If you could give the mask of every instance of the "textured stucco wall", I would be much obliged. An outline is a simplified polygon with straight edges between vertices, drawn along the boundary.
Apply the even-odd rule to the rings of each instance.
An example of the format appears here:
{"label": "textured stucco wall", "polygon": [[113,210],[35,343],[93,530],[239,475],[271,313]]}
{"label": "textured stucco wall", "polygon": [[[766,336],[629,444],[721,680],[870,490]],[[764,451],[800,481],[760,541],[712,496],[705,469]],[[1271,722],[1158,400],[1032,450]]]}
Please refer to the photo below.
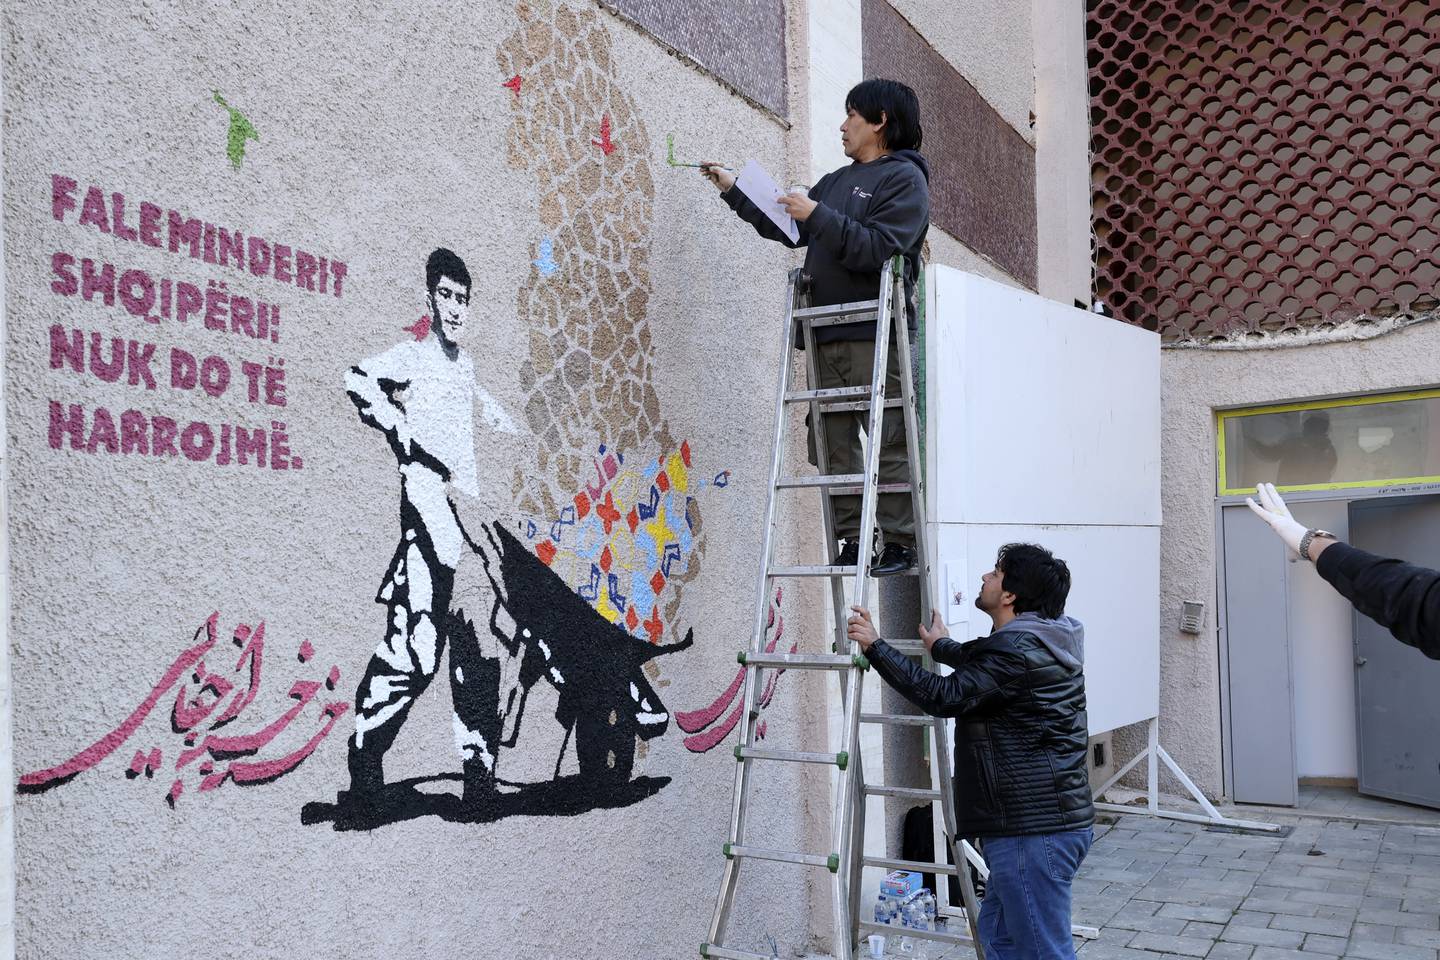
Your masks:
{"label": "textured stucco wall", "polygon": [[[334,21],[326,9],[258,2],[240,9],[32,2],[5,10],[5,310],[16,773],[40,788],[17,801],[17,955],[41,957],[429,957],[452,952],[523,957],[689,955],[702,937],[718,882],[734,766],[727,739],[708,753],[676,721],[684,713],[700,738],[725,722],[736,651],[748,634],[773,385],[771,298],[788,263],[731,216],[694,172],[665,166],[665,134],[673,131],[679,157],[757,158],[776,171],[792,167],[785,129],[629,25],[583,2],[371,6]],[[424,333],[424,258],[442,244],[465,258],[473,280],[469,323],[459,340],[481,384],[520,426],[518,436],[498,435],[482,410],[473,419],[481,501],[469,513],[511,531],[535,557],[552,544],[552,574],[585,589],[575,536],[598,505],[569,525],[566,510],[605,466],[598,447],[627,456],[614,492],[641,505],[663,458],[672,490],[690,484],[628,561],[649,573],[669,537],[690,532],[653,605],[663,643],[694,629],[695,647],[652,660],[644,675],[671,715],[667,733],[637,749],[633,780],[603,789],[580,777],[547,680],[534,685],[515,747],[499,751],[505,799],[486,822],[456,822],[450,686],[444,670],[420,697],[386,759],[387,779],[419,778],[422,793],[393,824],[334,830],[336,790],[344,788],[355,686],[386,626],[376,592],[401,535],[396,461],[381,434],[361,423],[341,384],[349,366]],[[100,231],[84,202],[91,184],[125,199],[125,223],[135,229],[142,201],[346,263],[343,294],[318,293]],[[105,262],[276,304],[280,336],[268,342],[188,321],[52,290],[54,252]],[[94,408],[255,427],[282,421],[300,465],[284,471],[173,456],[109,453]],[[301,703],[296,719],[255,752],[210,750],[180,766],[189,725],[201,750],[209,720],[182,719],[213,701],[194,663],[163,676],[215,611],[218,637],[205,662],[217,684],[260,678],[257,696],[219,735],[253,734]],[[810,845],[801,771],[767,771],[752,811],[752,837],[783,848]],[[790,946],[806,939],[812,882],[790,868],[754,871],[741,910],[765,901],[768,931]],[[155,347],[155,388],[69,367],[70,334]],[[815,749],[823,683],[787,674],[765,716],[772,742]],[[232,364],[230,387],[217,398],[170,386],[171,348]],[[50,401],[84,406],[93,453],[50,442]],[[284,359],[285,406],[250,401],[241,361],[277,368]],[[239,669],[232,631],[264,622],[264,663]],[[240,122],[212,97],[217,90],[257,133],[233,165],[226,140]],[[606,676],[616,651],[600,644],[578,656],[581,679]],[[75,207],[52,216],[53,174],[75,179]],[[799,597],[785,597],[786,636],[811,640]],[[268,782],[239,785],[236,763],[277,760]],[[126,776],[136,751],[163,750],[152,775]],[[66,778],[40,774],[77,756],[81,767],[121,739],[113,751]],[[814,548],[809,525],[786,526],[787,545]],[[294,682],[317,681],[313,703],[291,698]],[[123,724],[154,690],[154,706],[131,731]]]}
{"label": "textured stucco wall", "polygon": [[1035,137],[1029,120],[1035,105],[1035,82],[1031,3],[1015,0],[890,0],[891,4],[927,39],[1012,127],[1034,145]]}
{"label": "textured stucco wall", "polygon": [[[1263,404],[1327,396],[1433,386],[1436,382],[1435,354],[1440,347],[1440,326],[1429,322],[1369,340],[1275,349],[1231,350],[1170,349],[1162,353],[1162,472],[1165,503],[1161,558],[1161,741],[1206,794],[1217,796],[1222,790],[1219,655],[1214,629],[1217,615],[1214,409],[1229,406]],[[1207,600],[1206,634],[1190,637],[1178,631],[1178,613],[1182,599]],[[1116,735],[1116,760],[1123,762],[1144,744],[1143,729],[1129,728]],[[1162,772],[1162,787],[1178,791],[1179,785]]]}

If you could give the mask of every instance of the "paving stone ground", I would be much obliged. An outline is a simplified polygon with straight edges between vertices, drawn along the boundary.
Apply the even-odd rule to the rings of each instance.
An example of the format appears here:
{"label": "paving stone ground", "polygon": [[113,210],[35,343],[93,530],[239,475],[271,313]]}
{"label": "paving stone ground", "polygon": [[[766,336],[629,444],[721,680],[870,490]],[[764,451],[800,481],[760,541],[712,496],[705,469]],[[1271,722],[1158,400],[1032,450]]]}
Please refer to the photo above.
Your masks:
{"label": "paving stone ground", "polygon": [[[1440,827],[1313,819],[1292,822],[1288,836],[1230,832],[1188,823],[1121,814],[1096,827],[1097,839],[1074,885],[1074,922],[1100,928],[1100,939],[1081,943],[1078,960],[1171,960],[1176,957],[1215,960],[1322,960],[1328,956],[1369,960],[1440,960]],[[939,955],[946,960],[974,958],[972,950],[958,949]]]}

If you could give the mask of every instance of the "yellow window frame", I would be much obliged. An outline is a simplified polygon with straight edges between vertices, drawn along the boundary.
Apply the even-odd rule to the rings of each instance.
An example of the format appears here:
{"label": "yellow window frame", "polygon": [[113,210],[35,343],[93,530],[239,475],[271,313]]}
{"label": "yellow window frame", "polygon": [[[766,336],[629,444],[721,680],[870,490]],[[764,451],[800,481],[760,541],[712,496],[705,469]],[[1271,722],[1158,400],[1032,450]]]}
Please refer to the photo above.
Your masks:
{"label": "yellow window frame", "polygon": [[[1226,426],[1229,420],[1258,415],[1376,405],[1396,402],[1440,398],[1440,388],[1415,391],[1370,395],[1242,408],[1217,412],[1216,422],[1217,440],[1217,487],[1221,496],[1254,494],[1255,487],[1226,487]],[[1378,478],[1365,480],[1327,483],[1277,486],[1281,492],[1326,491],[1440,482],[1440,475],[1422,477]]]}

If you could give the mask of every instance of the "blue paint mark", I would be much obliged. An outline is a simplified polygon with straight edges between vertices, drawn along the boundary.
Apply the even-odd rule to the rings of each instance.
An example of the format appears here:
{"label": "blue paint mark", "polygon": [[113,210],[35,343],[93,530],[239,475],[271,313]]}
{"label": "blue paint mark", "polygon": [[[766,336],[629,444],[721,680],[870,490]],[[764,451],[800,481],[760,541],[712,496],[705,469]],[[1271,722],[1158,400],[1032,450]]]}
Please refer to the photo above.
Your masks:
{"label": "blue paint mark", "polygon": [[553,243],[550,237],[543,237],[539,243],[539,257],[533,262],[542,277],[548,278],[558,271],[559,267],[553,258]]}

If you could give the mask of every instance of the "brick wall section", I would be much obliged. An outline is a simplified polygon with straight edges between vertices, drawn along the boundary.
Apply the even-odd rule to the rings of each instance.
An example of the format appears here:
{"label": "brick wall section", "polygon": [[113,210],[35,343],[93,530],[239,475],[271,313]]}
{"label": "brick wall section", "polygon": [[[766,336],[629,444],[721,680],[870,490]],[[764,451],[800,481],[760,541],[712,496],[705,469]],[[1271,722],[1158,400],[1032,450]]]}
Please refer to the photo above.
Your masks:
{"label": "brick wall section", "polygon": [[902,81],[915,89],[921,101],[925,154],[931,165],[931,222],[992,261],[1017,280],[1034,289],[1037,282],[1037,236],[1034,148],[885,0],[862,0],[863,62],[865,77],[884,76]]}
{"label": "brick wall section", "polygon": [[730,0],[723,4],[701,3],[690,0],[601,0],[601,5],[648,32],[668,48],[701,67],[756,104],[781,117],[787,118],[787,103],[785,31],[786,19],[783,0]]}

